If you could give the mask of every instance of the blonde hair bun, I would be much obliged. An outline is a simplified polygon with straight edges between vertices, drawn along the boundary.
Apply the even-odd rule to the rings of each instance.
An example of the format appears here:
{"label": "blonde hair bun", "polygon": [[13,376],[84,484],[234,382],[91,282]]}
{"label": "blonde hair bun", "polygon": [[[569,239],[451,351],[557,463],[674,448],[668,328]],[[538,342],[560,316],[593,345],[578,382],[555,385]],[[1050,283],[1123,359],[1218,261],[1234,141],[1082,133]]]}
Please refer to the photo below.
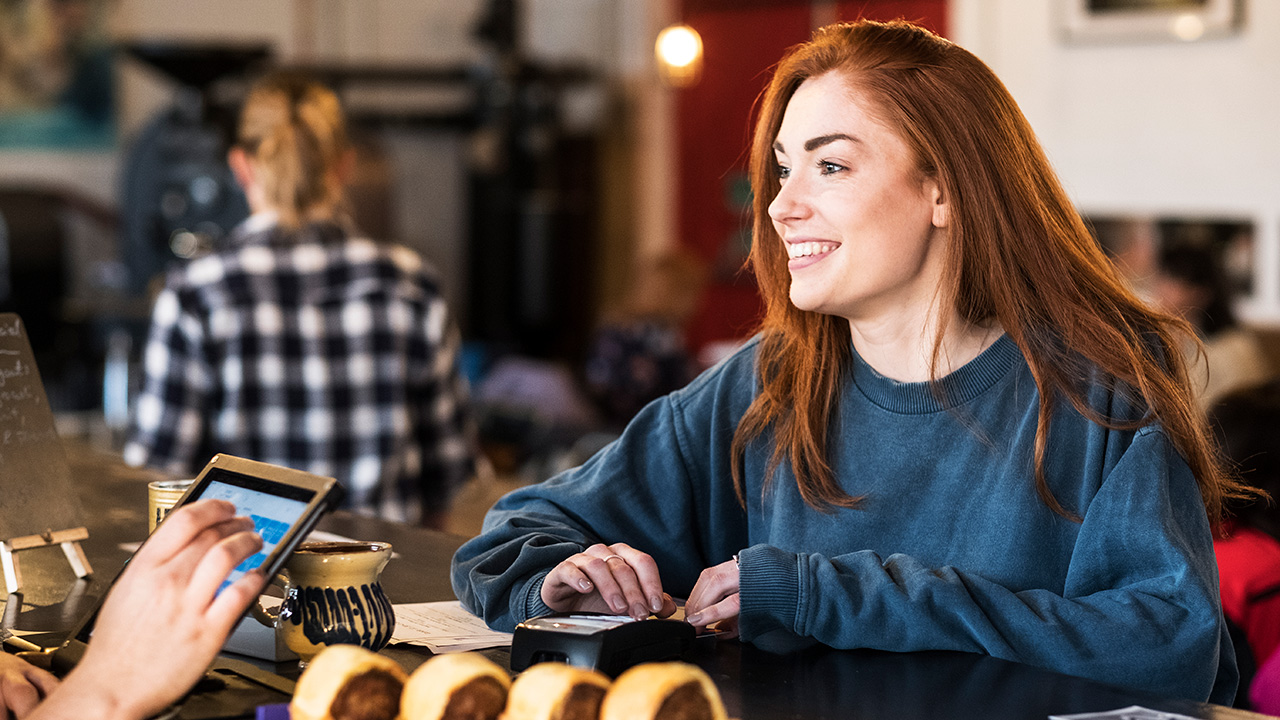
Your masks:
{"label": "blonde hair bun", "polygon": [[341,212],[344,200],[339,169],[349,145],[344,113],[337,95],[327,87],[303,75],[287,72],[275,72],[256,82],[250,90],[241,111],[237,144],[256,160],[257,179],[264,202],[277,214],[280,225],[293,230],[308,221],[336,218]]}

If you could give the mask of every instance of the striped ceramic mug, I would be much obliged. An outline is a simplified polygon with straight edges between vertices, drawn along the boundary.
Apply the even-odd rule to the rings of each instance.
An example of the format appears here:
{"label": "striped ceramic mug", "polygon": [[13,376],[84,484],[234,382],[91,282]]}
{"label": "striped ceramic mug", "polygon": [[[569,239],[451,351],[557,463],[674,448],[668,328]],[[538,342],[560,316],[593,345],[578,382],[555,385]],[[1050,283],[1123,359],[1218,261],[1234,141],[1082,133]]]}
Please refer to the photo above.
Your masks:
{"label": "striped ceramic mug", "polygon": [[273,613],[268,618],[287,647],[298,655],[303,665],[327,645],[355,644],[377,652],[390,641],[395,622],[393,609],[379,582],[380,573],[391,557],[392,545],[384,542],[343,541],[339,542],[308,542],[300,544],[286,564],[283,578],[284,598],[277,614]]}

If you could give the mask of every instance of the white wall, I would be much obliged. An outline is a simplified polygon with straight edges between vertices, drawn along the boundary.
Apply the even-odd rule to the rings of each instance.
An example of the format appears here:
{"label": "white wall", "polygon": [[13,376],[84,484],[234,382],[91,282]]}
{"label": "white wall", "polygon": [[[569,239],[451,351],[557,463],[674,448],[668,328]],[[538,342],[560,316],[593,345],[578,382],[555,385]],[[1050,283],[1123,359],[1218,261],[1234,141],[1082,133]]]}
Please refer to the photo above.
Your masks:
{"label": "white wall", "polygon": [[1280,2],[1273,0],[1243,1],[1244,27],[1235,35],[1189,43],[1143,39],[1090,43],[1070,42],[1064,37],[1059,20],[1062,0],[950,0],[952,38],[985,60],[1005,82],[1032,124],[1076,203],[1084,213],[1111,214],[1123,213],[1237,217],[1255,222],[1255,297],[1240,308],[1251,321],[1280,325]]}

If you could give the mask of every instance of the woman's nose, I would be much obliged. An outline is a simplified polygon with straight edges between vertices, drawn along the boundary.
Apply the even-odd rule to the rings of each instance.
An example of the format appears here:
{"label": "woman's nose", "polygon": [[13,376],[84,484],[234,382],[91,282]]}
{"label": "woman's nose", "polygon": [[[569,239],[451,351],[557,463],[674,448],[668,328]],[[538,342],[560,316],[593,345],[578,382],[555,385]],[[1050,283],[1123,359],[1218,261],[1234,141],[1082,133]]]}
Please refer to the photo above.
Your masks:
{"label": "woman's nose", "polygon": [[807,205],[804,201],[802,184],[798,178],[792,177],[782,184],[779,191],[769,206],[769,214],[774,223],[781,223],[802,217],[806,211]]}

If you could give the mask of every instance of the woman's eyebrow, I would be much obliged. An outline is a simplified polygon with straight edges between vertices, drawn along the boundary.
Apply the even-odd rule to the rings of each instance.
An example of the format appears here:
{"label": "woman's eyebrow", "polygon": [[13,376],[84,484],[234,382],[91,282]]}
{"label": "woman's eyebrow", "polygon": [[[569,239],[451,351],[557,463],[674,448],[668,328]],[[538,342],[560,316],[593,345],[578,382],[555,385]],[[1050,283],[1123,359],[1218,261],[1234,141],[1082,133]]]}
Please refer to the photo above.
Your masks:
{"label": "woman's eyebrow", "polygon": [[[842,132],[818,136],[807,140],[804,144],[804,151],[809,152],[831,143],[841,140],[857,143],[862,141],[858,138]],[[781,141],[775,141],[772,146],[773,150],[776,152],[785,154],[785,150]]]}
{"label": "woman's eyebrow", "polygon": [[[839,140],[845,140],[850,142],[859,143],[862,141],[858,138],[844,133],[835,133],[815,137],[808,140],[804,143],[804,151],[811,152],[816,149]],[[781,141],[775,141],[772,146],[775,152],[786,154]]]}
{"label": "woman's eyebrow", "polygon": [[843,133],[835,133],[815,137],[807,140],[804,145],[805,152],[810,152],[818,148],[839,140],[844,140],[856,143],[861,142],[859,138]]}

